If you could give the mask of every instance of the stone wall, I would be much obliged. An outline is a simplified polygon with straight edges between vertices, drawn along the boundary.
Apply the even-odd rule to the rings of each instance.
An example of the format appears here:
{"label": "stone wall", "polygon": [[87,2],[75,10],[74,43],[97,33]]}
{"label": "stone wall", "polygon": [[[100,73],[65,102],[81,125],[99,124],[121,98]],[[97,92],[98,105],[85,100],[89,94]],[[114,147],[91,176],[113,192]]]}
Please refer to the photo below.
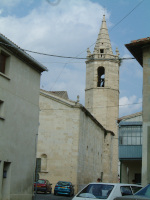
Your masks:
{"label": "stone wall", "polygon": [[40,96],[40,123],[38,139],[37,158],[42,158],[42,156],[45,156],[46,164],[46,168],[41,170],[40,174],[40,178],[44,178],[49,180],[53,184],[53,188],[58,181],[71,181],[75,187],[75,193],[84,185],[90,182],[95,182],[99,176],[101,178],[102,166],[102,159],[104,140],[104,129],[88,111],[81,105],[75,102],[65,100],[42,92]]}

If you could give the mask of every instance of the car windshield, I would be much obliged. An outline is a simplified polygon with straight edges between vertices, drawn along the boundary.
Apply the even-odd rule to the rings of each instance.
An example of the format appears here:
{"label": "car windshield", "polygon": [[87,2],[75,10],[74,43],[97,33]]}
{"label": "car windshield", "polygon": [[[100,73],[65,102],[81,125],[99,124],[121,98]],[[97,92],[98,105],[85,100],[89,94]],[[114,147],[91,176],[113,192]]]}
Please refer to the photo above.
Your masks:
{"label": "car windshield", "polygon": [[58,185],[65,186],[69,186],[71,184],[68,182],[60,181],[56,184]]}
{"label": "car windshield", "polygon": [[100,184],[90,184],[82,190],[77,196],[78,197],[88,198],[97,199],[107,199],[111,192],[112,192],[114,185]]}
{"label": "car windshield", "polygon": [[136,192],[135,195],[143,196],[148,197],[150,198],[150,184],[148,185],[140,190],[141,191]]}
{"label": "car windshield", "polygon": [[41,184],[45,184],[45,180],[38,180],[37,183]]}

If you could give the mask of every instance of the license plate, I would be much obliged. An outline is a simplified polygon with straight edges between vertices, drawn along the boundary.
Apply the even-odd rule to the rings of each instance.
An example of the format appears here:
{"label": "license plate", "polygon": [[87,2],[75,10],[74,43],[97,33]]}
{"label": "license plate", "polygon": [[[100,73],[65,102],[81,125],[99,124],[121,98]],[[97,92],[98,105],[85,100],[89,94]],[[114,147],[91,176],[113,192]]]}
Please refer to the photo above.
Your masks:
{"label": "license plate", "polygon": [[62,187],[60,188],[64,188],[66,187]]}

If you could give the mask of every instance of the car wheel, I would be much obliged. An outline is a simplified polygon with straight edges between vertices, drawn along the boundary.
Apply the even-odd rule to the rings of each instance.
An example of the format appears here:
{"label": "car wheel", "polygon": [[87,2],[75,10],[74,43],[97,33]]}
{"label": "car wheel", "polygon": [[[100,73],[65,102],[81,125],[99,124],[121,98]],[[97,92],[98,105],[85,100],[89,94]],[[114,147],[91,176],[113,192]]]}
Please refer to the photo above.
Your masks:
{"label": "car wheel", "polygon": [[71,191],[68,195],[70,198],[72,195]]}
{"label": "car wheel", "polygon": [[54,192],[54,195],[56,195],[56,192]]}
{"label": "car wheel", "polygon": [[45,194],[47,194],[47,190],[46,189]]}

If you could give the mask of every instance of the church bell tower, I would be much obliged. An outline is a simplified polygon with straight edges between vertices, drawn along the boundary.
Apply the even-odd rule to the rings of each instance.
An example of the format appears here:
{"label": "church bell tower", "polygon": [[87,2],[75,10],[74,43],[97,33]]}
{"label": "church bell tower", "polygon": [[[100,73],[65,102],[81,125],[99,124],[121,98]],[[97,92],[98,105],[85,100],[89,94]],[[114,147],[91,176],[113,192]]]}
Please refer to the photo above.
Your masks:
{"label": "church bell tower", "polygon": [[119,56],[119,52],[116,48],[116,55],[113,54],[106,23],[105,16],[104,14],[101,26],[95,46],[93,54],[90,52],[89,48],[87,49],[86,72],[86,78],[85,101],[85,106],[87,110],[89,110],[92,115],[108,130],[113,131],[115,135],[113,138],[113,145],[112,149],[113,153],[111,168],[111,173],[112,175],[111,180],[105,180],[110,181],[116,182],[118,177],[118,131],[117,122],[119,110]]}

